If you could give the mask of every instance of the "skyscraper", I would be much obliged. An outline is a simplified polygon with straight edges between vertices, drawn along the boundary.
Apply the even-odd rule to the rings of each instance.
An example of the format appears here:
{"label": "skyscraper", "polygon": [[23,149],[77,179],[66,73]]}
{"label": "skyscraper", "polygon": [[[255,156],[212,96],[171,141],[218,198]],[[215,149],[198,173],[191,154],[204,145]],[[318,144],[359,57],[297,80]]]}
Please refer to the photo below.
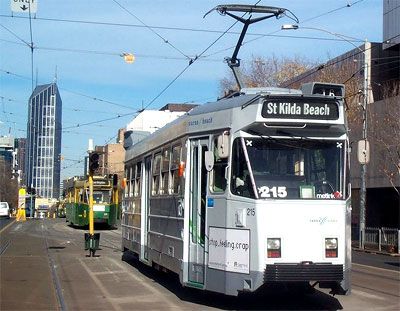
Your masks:
{"label": "skyscraper", "polygon": [[59,198],[60,190],[60,164],[61,142],[62,118],[62,101],[56,83],[37,86],[33,92],[29,100],[27,132],[26,159],[25,163],[26,167],[26,186],[35,188],[37,195],[43,198]]}

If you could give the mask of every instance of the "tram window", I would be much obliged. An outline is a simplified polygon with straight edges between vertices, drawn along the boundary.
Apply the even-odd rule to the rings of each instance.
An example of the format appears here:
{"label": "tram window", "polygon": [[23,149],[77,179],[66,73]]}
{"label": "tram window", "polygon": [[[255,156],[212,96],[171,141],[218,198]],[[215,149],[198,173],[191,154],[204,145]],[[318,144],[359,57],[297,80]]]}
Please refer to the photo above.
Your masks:
{"label": "tram window", "polygon": [[180,165],[181,157],[181,145],[176,145],[172,147],[171,168],[171,187],[170,192],[174,194],[178,194],[179,193],[180,179],[178,175],[179,163]]}
{"label": "tram window", "polygon": [[155,175],[154,177],[153,175],[152,190],[152,195],[157,195],[159,190],[160,176],[161,175]]}
{"label": "tram window", "polygon": [[135,192],[134,196],[136,197],[140,196],[141,190],[141,183],[140,178],[137,178],[135,182]]}
{"label": "tram window", "polygon": [[96,203],[109,203],[110,198],[110,194],[106,191],[94,191],[93,196],[93,202]]}
{"label": "tram window", "polygon": [[152,195],[158,195],[160,190],[160,176],[161,162],[162,156],[161,158],[161,153],[159,153],[155,155],[153,161],[153,170],[152,189]]}
{"label": "tram window", "polygon": [[134,168],[131,166],[129,169],[129,181],[128,185],[129,189],[129,197],[132,197],[133,196],[134,188]]}
{"label": "tram window", "polygon": [[162,185],[161,194],[168,194],[168,190],[169,186],[168,182],[169,172],[163,172],[162,175]]}
{"label": "tram window", "polygon": [[[127,182],[127,183],[124,189],[124,197],[128,197],[129,191],[129,182]],[[128,181],[129,181],[128,172],[130,171],[127,169],[125,169],[124,174],[125,177],[127,181]]]}
{"label": "tram window", "polygon": [[160,173],[161,163],[161,153],[159,153],[154,156],[153,165],[153,176],[154,174],[158,174]]}
{"label": "tram window", "polygon": [[240,139],[235,139],[233,146],[232,159],[232,170],[231,189],[232,193],[237,195],[246,197],[255,198],[250,177],[249,170],[246,163],[244,153],[240,143]]}
{"label": "tram window", "polygon": [[162,184],[161,187],[160,194],[168,194],[169,184],[169,171],[170,157],[170,153],[168,149],[165,149],[163,152],[162,163],[162,167],[161,180]]}
{"label": "tram window", "polygon": [[181,146],[179,145],[177,145],[172,148],[171,169],[178,169],[180,163],[181,151]]}
{"label": "tram window", "polygon": [[135,168],[136,173],[135,176],[135,185],[134,196],[136,197],[140,196],[141,192],[141,179],[140,181],[141,172],[142,162],[138,162],[135,166],[136,170]]}
{"label": "tram window", "polygon": [[162,164],[162,171],[164,172],[169,171],[169,167],[170,157],[169,149],[168,151],[167,149],[163,151]]}
{"label": "tram window", "polygon": [[218,155],[218,140],[217,136],[214,140],[214,165],[212,175],[212,191],[216,193],[220,193],[225,192],[227,181],[226,183],[225,175],[225,171],[228,163],[228,159],[226,158],[220,158]]}
{"label": "tram window", "polygon": [[[343,183],[343,165],[344,151],[342,142],[315,140],[277,140],[261,138],[244,139],[237,138],[234,142],[232,154],[232,174],[231,187],[232,193],[241,196],[254,197],[249,176],[250,168],[254,182],[253,189],[257,189],[259,198],[264,199],[272,198],[283,199],[313,198],[318,199],[343,199],[344,188]],[[303,196],[302,191],[304,186],[314,189],[316,193],[310,197]],[[250,166],[246,165],[246,152]]]}
{"label": "tram window", "polygon": [[177,194],[179,193],[180,179],[178,175],[178,170],[174,170],[172,171],[171,172],[171,177],[172,181],[171,182],[172,188],[171,190],[173,194]]}

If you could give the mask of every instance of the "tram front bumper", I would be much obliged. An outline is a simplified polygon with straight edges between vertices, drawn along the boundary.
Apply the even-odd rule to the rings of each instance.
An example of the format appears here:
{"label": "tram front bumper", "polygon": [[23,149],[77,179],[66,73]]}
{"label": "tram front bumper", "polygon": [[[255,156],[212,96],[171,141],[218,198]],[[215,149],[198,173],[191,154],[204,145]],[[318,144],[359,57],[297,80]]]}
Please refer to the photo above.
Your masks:
{"label": "tram front bumper", "polygon": [[338,282],[342,281],[344,276],[343,269],[343,265],[339,265],[322,263],[309,263],[305,264],[302,263],[298,264],[276,264],[266,265],[264,273],[264,283],[273,282],[301,282],[305,281],[307,282],[311,281],[326,282]]}

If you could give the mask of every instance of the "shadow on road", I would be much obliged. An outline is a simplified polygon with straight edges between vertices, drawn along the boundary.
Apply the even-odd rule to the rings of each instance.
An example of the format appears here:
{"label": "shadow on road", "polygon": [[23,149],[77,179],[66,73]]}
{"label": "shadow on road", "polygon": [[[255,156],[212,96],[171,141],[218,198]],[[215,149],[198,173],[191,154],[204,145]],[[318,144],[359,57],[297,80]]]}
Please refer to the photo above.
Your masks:
{"label": "shadow on road", "polygon": [[122,256],[122,260],[126,262],[145,276],[153,280],[176,295],[179,299],[193,303],[226,310],[341,310],[343,308],[339,301],[334,297],[317,290],[310,294],[303,294],[290,292],[284,287],[278,288],[264,287],[253,293],[243,293],[236,297],[205,291],[182,287],[179,281],[179,277],[173,273],[167,273],[158,271],[141,263],[138,259],[136,255],[131,252],[126,251]]}
{"label": "shadow on road", "polygon": [[[100,223],[96,223],[95,225],[94,223],[94,230],[103,231],[111,231],[119,229],[115,226],[111,226],[107,224]],[[68,222],[68,226],[71,228],[78,230],[87,231],[89,230],[89,226],[88,225],[84,226],[77,226],[73,224],[69,223]]]}
{"label": "shadow on road", "polygon": [[396,262],[386,262],[384,263],[391,266],[400,267],[400,262],[398,261]]}

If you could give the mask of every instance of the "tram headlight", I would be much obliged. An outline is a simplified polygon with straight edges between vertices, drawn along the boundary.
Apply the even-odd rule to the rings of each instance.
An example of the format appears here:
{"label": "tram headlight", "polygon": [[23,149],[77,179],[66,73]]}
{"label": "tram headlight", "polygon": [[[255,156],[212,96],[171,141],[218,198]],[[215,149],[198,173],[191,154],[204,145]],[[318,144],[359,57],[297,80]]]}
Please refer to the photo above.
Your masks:
{"label": "tram headlight", "polygon": [[280,258],[281,256],[281,239],[279,238],[268,238],[267,241],[267,254],[268,258]]}
{"label": "tram headlight", "polygon": [[334,257],[338,257],[338,239],[336,238],[325,238],[325,257],[329,257],[330,258]]}

